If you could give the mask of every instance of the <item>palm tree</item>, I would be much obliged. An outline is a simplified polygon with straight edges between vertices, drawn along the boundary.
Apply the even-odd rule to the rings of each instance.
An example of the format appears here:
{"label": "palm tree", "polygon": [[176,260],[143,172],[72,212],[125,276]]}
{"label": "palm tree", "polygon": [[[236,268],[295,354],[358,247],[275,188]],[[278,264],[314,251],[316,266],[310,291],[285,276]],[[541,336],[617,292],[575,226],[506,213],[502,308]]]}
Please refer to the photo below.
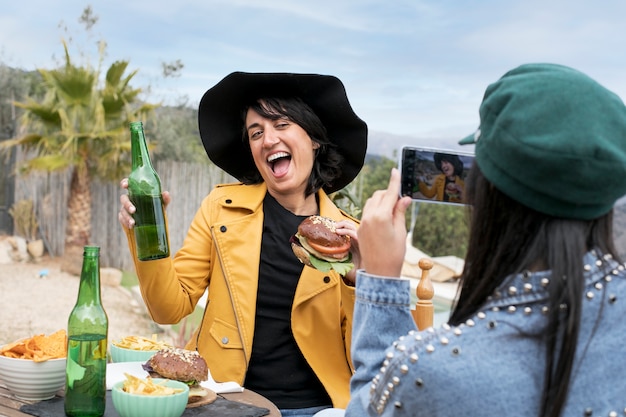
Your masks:
{"label": "palm tree", "polygon": [[100,41],[99,53],[100,59],[96,69],[88,65],[78,66],[72,62],[66,42],[63,42],[65,63],[55,70],[38,69],[43,81],[45,96],[39,101],[31,98],[15,104],[25,110],[21,120],[21,131],[27,133],[1,143],[0,150],[21,146],[28,156],[25,162],[19,168],[23,174],[33,170],[48,171],[71,170],[71,179],[65,247],[65,257],[82,253],[83,246],[89,243],[91,234],[91,198],[90,185],[92,178],[119,179],[128,169],[130,142],[128,138],[128,122],[135,120],[143,120],[157,105],[139,102],[138,97],[142,90],[130,87],[130,81],[138,71],[125,75],[128,61],[116,61],[107,70],[102,83],[100,79],[105,43]]}

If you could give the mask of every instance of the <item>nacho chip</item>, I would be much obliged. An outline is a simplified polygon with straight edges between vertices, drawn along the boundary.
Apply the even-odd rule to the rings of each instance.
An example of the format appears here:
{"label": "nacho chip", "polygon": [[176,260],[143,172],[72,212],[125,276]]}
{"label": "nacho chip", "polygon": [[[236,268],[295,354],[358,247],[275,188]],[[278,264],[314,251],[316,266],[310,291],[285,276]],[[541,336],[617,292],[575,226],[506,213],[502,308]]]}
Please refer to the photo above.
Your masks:
{"label": "nacho chip", "polygon": [[48,336],[42,334],[36,335],[30,338],[22,339],[4,346],[0,347],[0,355],[12,358],[32,360],[38,362],[66,357],[67,341],[67,336],[66,331],[62,329]]}
{"label": "nacho chip", "polygon": [[9,352],[15,355],[19,356],[24,355],[28,353],[28,351],[24,342],[22,341],[17,341],[12,343],[11,343],[4,346],[4,347],[0,348],[0,354],[2,354],[6,352],[9,353]]}
{"label": "nacho chip", "polygon": [[42,351],[47,355],[57,358],[65,357],[67,348],[67,338],[65,330],[60,330],[52,334],[47,337],[42,338],[37,344]]}

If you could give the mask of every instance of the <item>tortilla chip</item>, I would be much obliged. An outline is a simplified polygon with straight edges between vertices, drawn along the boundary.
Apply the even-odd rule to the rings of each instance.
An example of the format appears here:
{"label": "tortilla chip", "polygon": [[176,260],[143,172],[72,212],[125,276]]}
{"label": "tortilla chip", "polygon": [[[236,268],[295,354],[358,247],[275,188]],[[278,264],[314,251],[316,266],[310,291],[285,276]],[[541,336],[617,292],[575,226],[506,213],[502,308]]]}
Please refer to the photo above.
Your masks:
{"label": "tortilla chip", "polygon": [[42,334],[36,335],[30,338],[20,340],[6,345],[0,348],[0,355],[13,358],[24,359],[28,359],[37,362],[66,357],[67,341],[67,332],[63,329],[48,336]]}

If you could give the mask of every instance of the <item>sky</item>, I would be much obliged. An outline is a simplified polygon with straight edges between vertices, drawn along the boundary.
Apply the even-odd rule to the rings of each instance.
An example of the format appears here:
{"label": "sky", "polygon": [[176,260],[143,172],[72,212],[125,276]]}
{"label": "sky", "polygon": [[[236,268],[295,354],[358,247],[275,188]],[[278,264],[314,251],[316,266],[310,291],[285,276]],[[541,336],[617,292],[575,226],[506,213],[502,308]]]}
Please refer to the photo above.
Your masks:
{"label": "sky", "polygon": [[[53,68],[63,54],[62,39],[71,39],[70,52],[80,50],[88,62],[97,63],[96,41],[103,38],[107,44],[105,66],[116,60],[129,60],[129,69],[138,71],[132,83],[134,87],[146,88],[148,101],[170,104],[185,102],[195,108],[206,90],[232,71],[317,73],[335,75],[344,82],[353,109],[368,125],[370,131],[421,139],[462,138],[478,127],[478,108],[487,85],[518,65],[531,62],[551,62],[571,66],[586,73],[626,100],[626,0],[327,0],[107,0],[79,1],[19,0],[4,2],[0,16],[0,63],[21,69]],[[88,35],[78,21],[85,6],[90,6],[98,20]],[[161,65],[180,60],[184,66],[178,77],[163,79]]]}

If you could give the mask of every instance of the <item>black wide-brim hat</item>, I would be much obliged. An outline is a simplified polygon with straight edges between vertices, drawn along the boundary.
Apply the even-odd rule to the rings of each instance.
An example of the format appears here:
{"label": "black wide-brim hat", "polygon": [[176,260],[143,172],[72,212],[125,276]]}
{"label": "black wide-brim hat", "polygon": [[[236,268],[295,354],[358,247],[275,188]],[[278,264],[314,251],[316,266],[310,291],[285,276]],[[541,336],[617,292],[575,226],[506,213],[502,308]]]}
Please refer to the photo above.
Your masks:
{"label": "black wide-brim hat", "polygon": [[328,136],[344,159],[341,176],[333,181],[333,185],[323,188],[328,193],[338,191],[350,183],[358,174],[363,166],[367,147],[367,124],[355,114],[348,100],[344,86],[340,80],[334,76],[313,74],[277,73],[256,73],[232,72],[204,94],[200,102],[198,115],[200,136],[208,156],[212,162],[234,177],[240,180],[257,171],[248,146],[243,141],[243,110],[245,106],[260,98],[299,97],[313,110],[326,128]]}
{"label": "black wide-brim hat", "polygon": [[435,153],[433,157],[436,168],[440,171],[442,171],[441,163],[445,160],[449,162],[453,165],[456,174],[462,172],[463,168],[463,163],[457,155],[451,154]]}

